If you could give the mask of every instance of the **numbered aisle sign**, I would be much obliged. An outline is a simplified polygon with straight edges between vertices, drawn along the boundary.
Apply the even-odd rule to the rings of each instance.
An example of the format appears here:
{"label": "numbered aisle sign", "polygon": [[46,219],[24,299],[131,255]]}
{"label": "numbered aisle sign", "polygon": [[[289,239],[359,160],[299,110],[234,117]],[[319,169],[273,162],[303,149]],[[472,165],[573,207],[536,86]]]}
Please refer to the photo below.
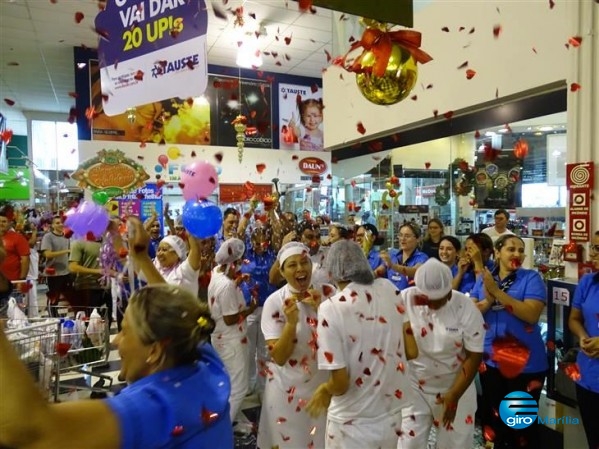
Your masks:
{"label": "numbered aisle sign", "polygon": [[564,306],[570,306],[570,291],[566,288],[556,287],[552,287],[552,300],[554,304]]}
{"label": "numbered aisle sign", "polygon": [[123,113],[129,108],[176,97],[184,98],[197,97],[204,93],[207,83],[207,52],[206,48],[207,12],[204,0],[113,0],[106,3],[106,9],[98,14],[95,20],[96,33],[100,36],[98,51],[104,111],[109,116]]}

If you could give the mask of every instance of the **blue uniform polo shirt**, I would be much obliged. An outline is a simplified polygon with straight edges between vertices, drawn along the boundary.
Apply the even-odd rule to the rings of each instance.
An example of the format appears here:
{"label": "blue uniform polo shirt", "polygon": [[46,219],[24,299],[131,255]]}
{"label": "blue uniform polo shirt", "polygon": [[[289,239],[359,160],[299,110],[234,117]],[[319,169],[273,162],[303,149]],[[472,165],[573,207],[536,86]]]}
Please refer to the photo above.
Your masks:
{"label": "blue uniform polo shirt", "polygon": [[[391,264],[399,264],[408,267],[412,267],[416,265],[424,263],[429,257],[424,253],[416,249],[408,258],[404,263],[403,258],[403,250],[392,249],[390,255]],[[410,286],[413,282],[413,278],[410,278],[388,267],[387,270],[387,278],[393,282],[397,289],[402,290]]]}
{"label": "blue uniform polo shirt", "polygon": [[276,260],[276,255],[272,249],[267,249],[264,253],[259,255],[254,252],[249,242],[246,242],[246,248],[245,259],[241,267],[241,272],[245,274],[250,274],[251,277],[249,281],[245,281],[240,284],[247,306],[251,301],[253,292],[257,290],[258,298],[258,305],[262,307],[267,298],[279,288],[269,283],[269,273],[270,269]]}
{"label": "blue uniform polo shirt", "polygon": [[[503,308],[496,310],[491,308],[483,315],[487,330],[485,337],[484,352],[492,356],[494,340],[501,337],[513,336],[530,350],[530,356],[522,373],[533,373],[547,371],[548,365],[545,345],[541,336],[540,325],[536,324],[532,325],[518,318],[514,314]],[[516,270],[516,277],[513,283],[506,292],[511,297],[520,301],[526,299],[539,300],[546,304],[546,286],[541,276],[536,271],[520,268]],[[470,297],[480,301],[484,299],[482,275],[477,280]],[[498,366],[490,357],[485,363],[490,366],[495,367]]]}
{"label": "blue uniform polo shirt", "polygon": [[105,400],[116,415],[121,429],[121,449],[232,449],[234,445],[232,425],[229,415],[230,382],[225,367],[212,347],[206,344],[199,348],[200,359],[197,363],[166,370],[145,377],[131,384],[115,396]]}
{"label": "blue uniform polo shirt", "polygon": [[[581,311],[583,319],[584,328],[590,337],[599,337],[599,273],[591,273],[583,276],[579,282],[573,298],[572,307]],[[599,359],[590,358],[580,350],[577,357],[577,361],[580,371],[581,377],[578,384],[582,387],[599,394]]]}

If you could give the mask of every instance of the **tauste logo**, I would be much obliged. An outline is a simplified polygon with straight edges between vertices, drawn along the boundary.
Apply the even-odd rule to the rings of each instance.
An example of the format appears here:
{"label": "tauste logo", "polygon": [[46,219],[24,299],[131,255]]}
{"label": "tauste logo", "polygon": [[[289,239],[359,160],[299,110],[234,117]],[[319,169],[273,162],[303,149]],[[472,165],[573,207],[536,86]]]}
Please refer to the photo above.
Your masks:
{"label": "tauste logo", "polygon": [[505,424],[514,429],[522,429],[530,426],[537,420],[538,410],[538,404],[528,392],[516,391],[506,395],[500,404],[499,411],[500,416]]}

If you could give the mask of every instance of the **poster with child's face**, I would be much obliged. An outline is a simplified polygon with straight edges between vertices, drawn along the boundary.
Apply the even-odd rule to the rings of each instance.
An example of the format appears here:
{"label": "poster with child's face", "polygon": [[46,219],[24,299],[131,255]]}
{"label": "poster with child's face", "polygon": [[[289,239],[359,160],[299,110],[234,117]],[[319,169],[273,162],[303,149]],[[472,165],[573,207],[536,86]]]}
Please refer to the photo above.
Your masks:
{"label": "poster with child's face", "polygon": [[290,84],[279,84],[279,117],[280,149],[311,151],[324,151],[323,123],[323,107],[321,90],[309,86]]}

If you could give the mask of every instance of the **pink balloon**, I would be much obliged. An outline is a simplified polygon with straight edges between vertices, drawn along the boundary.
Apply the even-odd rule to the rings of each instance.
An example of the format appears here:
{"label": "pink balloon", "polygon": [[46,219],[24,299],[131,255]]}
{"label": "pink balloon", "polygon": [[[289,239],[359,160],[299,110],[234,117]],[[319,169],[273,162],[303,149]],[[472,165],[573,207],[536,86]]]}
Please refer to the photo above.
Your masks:
{"label": "pink balloon", "polygon": [[213,165],[206,161],[201,161],[192,163],[183,167],[181,176],[182,190],[183,197],[187,200],[196,200],[202,198],[208,198],[213,192],[218,185],[218,177],[216,169]]}

